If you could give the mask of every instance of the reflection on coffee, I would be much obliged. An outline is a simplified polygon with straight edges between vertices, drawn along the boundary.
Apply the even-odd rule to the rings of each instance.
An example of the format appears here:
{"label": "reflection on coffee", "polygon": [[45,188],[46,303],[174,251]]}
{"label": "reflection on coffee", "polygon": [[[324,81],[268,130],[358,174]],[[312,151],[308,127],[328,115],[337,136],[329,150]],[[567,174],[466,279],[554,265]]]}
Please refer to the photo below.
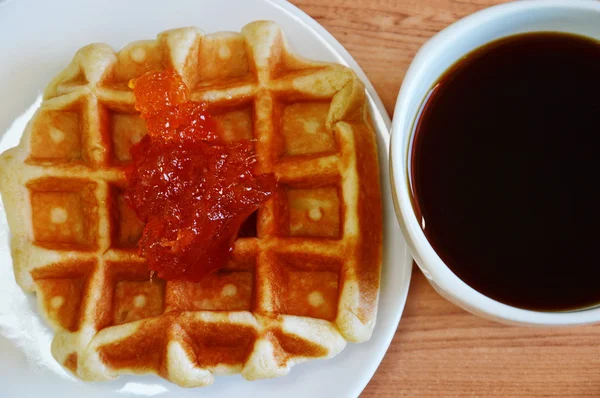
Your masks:
{"label": "reflection on coffee", "polygon": [[483,294],[506,304],[528,309],[547,311],[579,309],[600,303],[600,144],[600,43],[584,37],[559,33],[528,33],[498,40],[473,51],[450,68],[438,81],[425,101],[415,127],[409,165],[414,206],[426,236],[440,257],[459,278]]}

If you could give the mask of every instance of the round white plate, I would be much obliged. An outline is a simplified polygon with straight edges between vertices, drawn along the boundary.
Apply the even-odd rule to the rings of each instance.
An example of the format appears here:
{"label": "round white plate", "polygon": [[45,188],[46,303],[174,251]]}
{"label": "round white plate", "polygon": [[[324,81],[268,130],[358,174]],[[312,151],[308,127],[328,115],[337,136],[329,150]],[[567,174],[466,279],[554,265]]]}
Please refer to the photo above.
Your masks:
{"label": "round white plate", "polygon": [[0,83],[0,151],[16,145],[26,123],[38,105],[41,92],[47,84],[70,60],[77,49],[91,42],[104,42],[118,48],[131,41],[155,37],[159,31],[182,26],[197,26],[206,32],[225,31],[239,31],[244,24],[259,19],[271,19],[282,25],[292,46],[298,53],[311,59],[337,62],[351,66],[366,84],[378,139],[384,206],[384,259],[377,325],[371,340],[363,344],[351,344],[335,358],[324,361],[314,361],[294,367],[289,375],[278,379],[249,382],[238,376],[218,377],[214,385],[203,389],[182,389],[154,376],[125,376],[115,381],[100,383],[85,383],[75,379],[54,361],[50,353],[51,331],[37,315],[34,298],[22,292],[15,283],[9,251],[9,233],[3,208],[0,212],[0,369],[0,397],[91,397],[151,396],[168,397],[257,396],[264,397],[357,397],[373,375],[392,339],[404,308],[410,280],[412,261],[395,218],[389,184],[388,150],[390,120],[378,96],[362,70],[338,42],[316,22],[294,6],[282,0],[175,0],[108,0],[84,2],[77,0],[38,1],[34,0],[0,0]]}

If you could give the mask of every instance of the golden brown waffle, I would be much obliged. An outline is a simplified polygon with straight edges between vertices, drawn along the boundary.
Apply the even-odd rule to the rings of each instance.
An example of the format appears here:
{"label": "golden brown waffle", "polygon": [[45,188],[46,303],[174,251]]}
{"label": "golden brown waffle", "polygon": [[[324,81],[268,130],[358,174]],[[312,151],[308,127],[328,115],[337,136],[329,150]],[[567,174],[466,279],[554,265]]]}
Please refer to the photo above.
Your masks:
{"label": "golden brown waffle", "polygon": [[[25,291],[37,293],[40,312],[56,332],[51,351],[57,360],[84,380],[105,380],[124,373],[155,373],[182,386],[202,386],[212,383],[214,374],[242,373],[247,380],[285,375],[292,365],[313,358],[328,358],[342,351],[347,341],[360,342],[370,338],[376,317],[381,257],[382,215],[375,137],[369,121],[364,87],[348,67],[302,59],[290,52],[280,28],[272,22],[258,21],[245,26],[240,33],[203,34],[193,27],[162,32],[155,41],[133,42],[117,53],[103,43],[82,47],[69,65],[46,88],[43,103],[26,130],[19,145],[0,156],[0,187],[12,233],[12,251],[16,280]],[[281,183],[276,195],[249,220],[256,223],[256,230],[237,240],[228,267],[196,283],[164,281],[150,277],[144,260],[136,255],[136,245],[143,226],[123,201],[124,167],[130,160],[129,148],[145,134],[145,123],[134,111],[134,97],[126,82],[149,70],[173,67],[192,89],[192,99],[206,101],[228,140],[253,138],[260,172],[274,172]]]}

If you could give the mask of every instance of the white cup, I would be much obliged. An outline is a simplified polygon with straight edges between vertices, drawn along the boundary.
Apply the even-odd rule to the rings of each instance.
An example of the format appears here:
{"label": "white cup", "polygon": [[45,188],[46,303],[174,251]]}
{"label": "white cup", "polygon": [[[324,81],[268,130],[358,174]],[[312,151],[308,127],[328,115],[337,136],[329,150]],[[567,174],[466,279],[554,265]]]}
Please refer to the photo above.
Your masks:
{"label": "white cup", "polygon": [[445,29],[428,41],[417,53],[404,79],[395,108],[390,150],[391,180],[397,217],[415,261],[435,289],[448,300],[477,315],[504,323],[523,325],[564,325],[587,324],[600,321],[600,307],[568,312],[540,312],[521,309],[498,302],[480,293],[459,279],[444,263],[429,243],[420,226],[412,206],[408,178],[408,156],[414,122],[425,97],[433,85],[444,72],[459,59],[474,49],[499,38],[525,32],[546,31],[571,32],[600,40],[600,2],[587,0],[525,0],[492,7],[468,16]]}

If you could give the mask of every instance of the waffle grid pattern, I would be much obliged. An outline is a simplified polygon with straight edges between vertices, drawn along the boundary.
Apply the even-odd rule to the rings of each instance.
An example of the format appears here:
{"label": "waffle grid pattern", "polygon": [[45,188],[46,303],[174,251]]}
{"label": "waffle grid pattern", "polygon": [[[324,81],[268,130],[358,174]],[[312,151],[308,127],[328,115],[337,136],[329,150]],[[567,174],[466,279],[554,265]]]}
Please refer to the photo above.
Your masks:
{"label": "waffle grid pattern", "polygon": [[[340,352],[348,341],[360,342],[369,339],[375,322],[381,255],[381,210],[374,136],[368,120],[363,86],[349,68],[305,60],[290,53],[281,29],[275,23],[260,21],[245,26],[240,33],[203,34],[191,27],[162,32],[155,41],[133,42],[117,53],[105,45],[95,44],[80,49],[69,66],[46,88],[43,105],[31,121],[19,146],[2,156],[0,165],[4,171],[0,185],[13,236],[11,243],[16,277],[23,290],[37,292],[40,311],[57,332],[51,349],[56,359],[84,380],[106,380],[124,373],[155,373],[184,387],[209,385],[217,374],[241,373],[247,380],[285,375],[293,364],[312,358],[328,358]],[[143,226],[123,201],[124,167],[129,160],[129,148],[145,134],[144,122],[135,114],[133,96],[126,83],[150,69],[175,68],[192,89],[192,99],[206,101],[228,140],[252,138],[260,172],[275,172],[281,186],[272,199],[256,213],[256,235],[238,238],[228,267],[197,284],[152,279],[143,260],[136,255],[136,245]]]}

